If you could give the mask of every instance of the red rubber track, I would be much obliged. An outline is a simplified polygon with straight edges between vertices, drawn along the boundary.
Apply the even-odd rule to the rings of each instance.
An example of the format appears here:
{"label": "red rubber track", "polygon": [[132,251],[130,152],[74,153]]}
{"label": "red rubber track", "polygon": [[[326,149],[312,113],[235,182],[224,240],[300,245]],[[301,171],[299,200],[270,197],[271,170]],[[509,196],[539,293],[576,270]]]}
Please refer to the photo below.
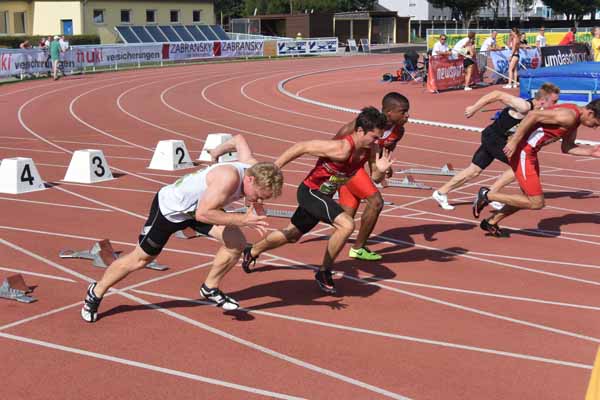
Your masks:
{"label": "red rubber track", "polygon": [[[56,185],[44,191],[19,195],[0,195],[0,277],[21,270],[39,301],[29,305],[0,301],[0,358],[4,364],[2,397],[35,399],[90,398],[230,398],[293,397],[319,399],[413,398],[420,399],[582,399],[600,337],[600,263],[596,262],[600,241],[599,224],[600,165],[598,161],[561,155],[557,144],[546,147],[540,157],[548,207],[538,212],[524,211],[505,221],[511,238],[497,239],[485,236],[471,215],[470,203],[479,185],[490,184],[505,167],[499,163],[449,197],[458,205],[454,212],[443,211],[429,199],[430,191],[387,188],[383,196],[394,205],[385,207],[369,246],[385,256],[380,264],[349,260],[346,246],[335,266],[340,297],[322,296],[306,266],[320,264],[330,227],[320,224],[299,243],[262,255],[257,272],[249,275],[237,267],[224,279],[223,289],[251,311],[231,313],[194,303],[218,245],[209,239],[171,240],[158,262],[171,266],[165,273],[142,269],[117,285],[122,291],[105,297],[97,324],[84,324],[77,313],[88,281],[98,279],[103,271],[82,260],[59,259],[60,249],[88,249],[96,239],[110,238],[117,250],[129,251],[133,247],[155,191],[189,171],[165,172],[146,169],[158,140],[183,139],[195,159],[208,132],[244,133],[261,160],[272,160],[297,140],[329,138],[354,115],[301,102],[281,94],[276,87],[281,80],[303,73],[345,68],[290,80],[285,89],[310,99],[352,108],[378,104],[386,91],[397,90],[411,98],[411,117],[484,127],[494,112],[481,112],[471,120],[464,119],[464,107],[493,88],[429,95],[419,84],[379,84],[380,75],[395,68],[396,56],[368,56],[199,65],[72,77],[55,82],[39,81],[0,86],[0,157],[33,157],[43,179]],[[407,134],[396,151],[396,169],[409,166],[440,167],[450,161],[457,169],[466,166],[479,141],[477,133],[409,124]],[[118,179],[92,185],[62,183],[73,150],[100,147]],[[287,166],[284,194],[271,203],[290,210],[295,207],[295,188],[315,162],[307,156]],[[448,177],[418,175],[417,179],[437,188]],[[271,219],[271,228],[283,228],[287,220]],[[582,137],[594,140],[597,133],[583,130]],[[250,242],[259,239],[255,233],[248,232]]]}

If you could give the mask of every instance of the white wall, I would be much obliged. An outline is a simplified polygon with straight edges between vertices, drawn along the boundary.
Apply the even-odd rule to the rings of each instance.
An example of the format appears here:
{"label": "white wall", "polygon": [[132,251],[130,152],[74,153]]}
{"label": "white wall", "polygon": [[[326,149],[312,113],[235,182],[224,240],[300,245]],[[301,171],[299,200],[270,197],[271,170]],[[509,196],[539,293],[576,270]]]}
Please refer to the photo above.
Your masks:
{"label": "white wall", "polygon": [[427,0],[379,0],[378,3],[382,6],[390,10],[397,12],[399,16],[410,17],[414,20],[423,20],[438,19],[446,17],[446,19],[450,19],[451,15],[450,9],[438,9],[431,6]]}

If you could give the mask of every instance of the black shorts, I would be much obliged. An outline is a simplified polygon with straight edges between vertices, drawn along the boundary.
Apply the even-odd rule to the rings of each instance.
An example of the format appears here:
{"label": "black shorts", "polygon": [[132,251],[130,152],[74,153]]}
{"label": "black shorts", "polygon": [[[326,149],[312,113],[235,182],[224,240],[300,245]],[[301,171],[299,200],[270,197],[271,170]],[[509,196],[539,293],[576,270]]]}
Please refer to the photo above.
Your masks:
{"label": "black shorts", "polygon": [[188,228],[192,228],[197,232],[206,235],[212,229],[213,225],[200,222],[192,219],[177,223],[172,222],[166,219],[164,215],[160,212],[158,197],[158,192],[153,200],[148,218],[139,237],[138,243],[144,252],[149,255],[154,256],[158,255],[166,244],[170,236],[176,232]]}
{"label": "black shorts", "polygon": [[465,69],[471,65],[473,65],[476,63],[470,58],[464,58],[463,62],[463,66]]}
{"label": "black shorts", "polygon": [[326,195],[317,189],[311,189],[303,183],[298,186],[297,195],[298,207],[293,215],[291,219],[292,224],[301,232],[305,234],[314,228],[320,221],[331,224],[333,223],[337,216],[344,212],[340,205],[332,199],[332,195]]}
{"label": "black shorts", "polygon": [[500,134],[492,130],[485,129],[482,134],[481,141],[481,145],[473,156],[472,163],[476,165],[483,170],[487,168],[495,159],[500,161],[508,165],[509,163],[507,158],[502,149],[506,146],[508,137],[504,134]]}

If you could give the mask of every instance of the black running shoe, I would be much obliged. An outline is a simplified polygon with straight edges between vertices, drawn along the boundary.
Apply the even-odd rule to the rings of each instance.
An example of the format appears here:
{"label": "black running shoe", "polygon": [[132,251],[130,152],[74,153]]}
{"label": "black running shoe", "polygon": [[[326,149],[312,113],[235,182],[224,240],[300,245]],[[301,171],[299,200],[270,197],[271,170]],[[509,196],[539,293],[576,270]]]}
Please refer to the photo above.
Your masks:
{"label": "black running shoe", "polygon": [[84,304],[81,310],[81,318],[87,322],[92,323],[96,321],[98,316],[98,308],[101,302],[102,298],[98,298],[93,291],[97,284],[97,282],[92,282],[88,287],[84,301]]}
{"label": "black running shoe", "polygon": [[335,294],[336,292],[335,285],[333,279],[333,274],[331,270],[327,269],[328,270],[320,270],[315,274],[315,278],[320,289],[326,293],[331,294]]}
{"label": "black running shoe", "polygon": [[480,228],[485,231],[491,234],[491,236],[498,237],[507,237],[508,235],[496,224],[492,224],[486,219],[484,219],[480,224]]}
{"label": "black running shoe", "polygon": [[478,192],[475,198],[473,205],[473,214],[475,218],[479,218],[481,211],[488,205],[490,201],[488,199],[487,195],[489,191],[489,188],[485,187],[481,187]]}
{"label": "black running shoe", "polygon": [[244,248],[242,256],[242,266],[243,270],[247,273],[251,273],[252,271],[250,267],[251,263],[254,267],[259,256],[253,257],[251,254],[252,245],[248,245]]}
{"label": "black running shoe", "polygon": [[216,288],[209,289],[204,283],[200,290],[200,294],[206,299],[227,311],[235,310],[239,307],[239,303],[234,299],[229,296],[225,295],[220,289]]}

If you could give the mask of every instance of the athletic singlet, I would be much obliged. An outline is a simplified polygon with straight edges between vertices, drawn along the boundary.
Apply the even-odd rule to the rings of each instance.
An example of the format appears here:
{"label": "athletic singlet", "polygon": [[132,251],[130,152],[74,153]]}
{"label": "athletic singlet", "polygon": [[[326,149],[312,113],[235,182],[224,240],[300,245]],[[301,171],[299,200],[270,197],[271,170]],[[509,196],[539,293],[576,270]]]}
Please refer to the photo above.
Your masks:
{"label": "athletic singlet", "polygon": [[389,129],[384,132],[381,138],[377,142],[380,147],[385,148],[394,147],[397,142],[403,137],[404,133],[404,127],[395,124]]}
{"label": "athletic singlet", "polygon": [[[550,125],[544,126],[541,124],[537,124],[532,129],[529,134],[523,138],[520,144],[524,146],[529,145],[532,153],[536,153],[544,146],[559,140],[566,136],[571,132],[557,125]],[[577,120],[577,126],[579,126],[581,113],[578,106],[574,104],[559,104],[548,108],[548,109],[565,108],[575,111]]]}
{"label": "athletic singlet", "polygon": [[319,189],[323,194],[332,195],[356,173],[365,163],[368,159],[369,155],[369,151],[364,151],[364,154],[359,159],[353,159],[355,150],[355,144],[351,134],[341,138],[332,140],[347,140],[351,146],[351,154],[348,160],[341,162],[332,161],[327,158],[321,157],[317,160],[316,166],[312,169],[303,182],[307,186],[312,190]]}
{"label": "athletic singlet", "polygon": [[238,186],[235,192],[227,200],[223,206],[227,205],[243,196],[242,191],[242,184],[246,169],[250,168],[249,164],[238,162],[223,164],[215,164],[205,169],[183,176],[174,183],[164,187],[159,190],[158,195],[159,207],[162,214],[170,221],[176,223],[195,218],[194,215],[199,201],[206,190],[206,177],[209,172],[218,167],[230,166],[236,168],[240,178]]}
{"label": "athletic singlet", "polygon": [[[492,133],[501,136],[508,136],[512,135],[515,131],[516,126],[523,120],[512,117],[509,112],[512,108],[507,107],[495,115],[494,121],[492,124],[485,128],[484,133]],[[530,105],[530,110],[534,108],[532,99],[528,99],[527,101]]]}

